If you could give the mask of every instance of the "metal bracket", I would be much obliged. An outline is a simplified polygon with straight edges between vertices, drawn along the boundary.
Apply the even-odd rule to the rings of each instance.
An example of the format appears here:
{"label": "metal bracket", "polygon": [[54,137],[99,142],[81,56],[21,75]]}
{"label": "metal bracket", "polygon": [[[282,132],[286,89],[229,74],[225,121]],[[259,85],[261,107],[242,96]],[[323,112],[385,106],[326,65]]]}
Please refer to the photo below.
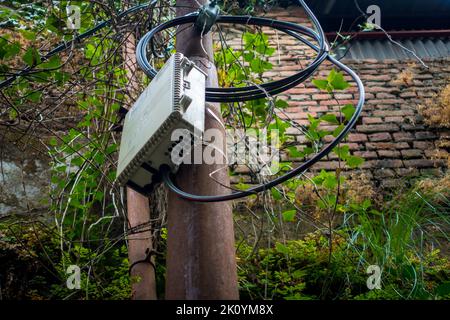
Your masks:
{"label": "metal bracket", "polygon": [[200,8],[198,16],[195,23],[195,28],[197,32],[203,35],[207,34],[215,23],[220,13],[220,9],[216,2],[216,0],[212,0],[207,3]]}

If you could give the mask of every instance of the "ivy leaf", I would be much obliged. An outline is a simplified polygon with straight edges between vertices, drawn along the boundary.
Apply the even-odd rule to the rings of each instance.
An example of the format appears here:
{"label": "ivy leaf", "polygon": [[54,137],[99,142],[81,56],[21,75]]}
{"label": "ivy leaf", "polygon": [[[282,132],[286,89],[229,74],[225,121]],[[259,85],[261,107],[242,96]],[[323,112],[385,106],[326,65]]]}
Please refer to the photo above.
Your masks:
{"label": "ivy leaf", "polygon": [[348,145],[344,145],[344,146],[335,147],[333,150],[333,151],[339,158],[343,160],[347,160],[350,155],[349,147]]}
{"label": "ivy leaf", "polygon": [[362,165],[365,161],[363,158],[355,156],[348,156],[346,160],[347,165],[351,168],[356,168]]}
{"label": "ivy leaf", "polygon": [[337,115],[331,114],[327,114],[323,116],[320,118],[323,122],[324,121],[334,124],[339,124],[339,122],[336,116]]}
{"label": "ivy leaf", "polygon": [[51,137],[50,141],[49,142],[50,146],[57,146],[58,143],[56,138],[55,137]]}
{"label": "ivy leaf", "polygon": [[10,44],[6,49],[5,53],[3,57],[4,59],[8,59],[13,57],[17,55],[20,51],[21,47],[19,43],[17,42],[13,42],[15,43]]}
{"label": "ivy leaf", "polygon": [[65,72],[54,72],[54,74],[53,75],[55,80],[57,81],[58,85],[62,85],[63,84],[70,78],[70,74]]}
{"label": "ivy leaf", "polygon": [[334,68],[330,73],[327,79],[329,83],[329,84],[333,89],[340,90],[344,90],[350,86],[348,82],[344,79],[344,76],[342,72],[337,72]]}
{"label": "ivy leaf", "polygon": [[344,115],[346,120],[349,121],[350,121],[354,114],[356,110],[354,106],[351,104],[347,104],[341,110]]}
{"label": "ivy leaf", "polygon": [[326,80],[321,80],[316,79],[312,80],[312,82],[318,89],[323,90],[327,90],[328,86],[328,81]]}
{"label": "ivy leaf", "polygon": [[36,91],[34,92],[33,92],[27,96],[27,100],[28,99],[33,102],[36,103],[40,101],[42,96],[42,92],[38,92]]}
{"label": "ivy leaf", "polygon": [[323,182],[323,186],[328,189],[331,190],[335,189],[337,187],[338,181],[335,175],[327,175],[327,176]]}
{"label": "ivy leaf", "polygon": [[282,213],[283,221],[288,222],[293,222],[295,221],[295,217],[297,212],[296,210],[290,210]]}
{"label": "ivy leaf", "polygon": [[38,52],[35,48],[31,47],[29,48],[28,48],[23,56],[23,61],[29,66],[33,66],[38,64],[41,63],[41,58]]}
{"label": "ivy leaf", "polygon": [[279,201],[280,200],[282,199],[282,195],[280,191],[278,189],[274,188],[272,188],[271,191],[271,193],[274,199]]}
{"label": "ivy leaf", "polygon": [[298,149],[294,146],[292,146],[287,148],[289,152],[289,156],[292,158],[299,158],[303,157],[304,154],[302,152],[298,151]]}
{"label": "ivy leaf", "polygon": [[254,53],[252,52],[248,52],[250,53],[244,53],[244,55],[243,56],[245,61],[247,62],[251,62],[255,57]]}
{"label": "ivy leaf", "polygon": [[336,137],[344,130],[345,126],[342,124],[340,125],[333,131],[332,135],[335,137]]}
{"label": "ivy leaf", "polygon": [[288,254],[289,252],[289,248],[286,246],[280,243],[276,243],[275,248],[277,252],[284,254]]}
{"label": "ivy leaf", "polygon": [[289,107],[289,105],[285,100],[277,99],[275,103],[276,107],[282,109]]}
{"label": "ivy leaf", "polygon": [[35,32],[23,29],[21,30],[20,31],[22,35],[23,35],[25,39],[32,41],[36,40],[36,36]]}
{"label": "ivy leaf", "polygon": [[109,146],[108,146],[105,151],[106,154],[108,155],[116,151],[117,149],[117,144],[113,144]]}
{"label": "ivy leaf", "polygon": [[61,66],[61,62],[59,57],[57,56],[52,56],[49,60],[42,64],[40,67],[44,69],[55,69]]}

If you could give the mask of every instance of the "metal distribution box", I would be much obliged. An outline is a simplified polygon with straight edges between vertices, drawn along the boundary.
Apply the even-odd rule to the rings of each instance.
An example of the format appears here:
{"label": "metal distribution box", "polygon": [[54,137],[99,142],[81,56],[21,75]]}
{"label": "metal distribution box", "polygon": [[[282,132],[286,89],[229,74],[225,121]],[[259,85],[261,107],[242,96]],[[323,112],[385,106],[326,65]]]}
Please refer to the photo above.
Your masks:
{"label": "metal distribution box", "polygon": [[205,86],[206,74],[180,53],[176,53],[170,58],[144,91],[126,115],[123,128],[117,173],[117,181],[121,186],[127,185],[139,192],[146,194],[150,189],[153,175],[163,163],[169,165],[175,173],[178,166],[171,161],[171,151],[175,143],[171,139],[172,132],[176,129],[186,129],[193,134],[203,133],[204,129],[205,105]]}

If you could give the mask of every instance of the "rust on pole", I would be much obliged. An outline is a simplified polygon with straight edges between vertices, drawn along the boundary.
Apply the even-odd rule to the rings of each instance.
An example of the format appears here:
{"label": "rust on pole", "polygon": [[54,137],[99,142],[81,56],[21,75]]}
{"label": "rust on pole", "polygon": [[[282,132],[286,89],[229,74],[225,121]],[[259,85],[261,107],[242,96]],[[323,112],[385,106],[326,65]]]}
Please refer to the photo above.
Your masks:
{"label": "rust on pole", "polygon": [[[233,221],[231,203],[211,203],[203,204],[182,200],[175,194],[170,192],[168,203],[168,237],[166,295],[166,299],[239,299],[238,293]],[[198,165],[181,165],[177,174],[176,181],[181,188],[193,194],[214,195],[226,193],[230,190],[221,185],[229,186],[229,177],[226,165],[221,164],[208,165],[204,164]],[[201,37],[195,31],[194,27],[183,28],[176,34],[176,45],[177,51],[182,53],[204,70],[207,74],[207,86],[212,87],[218,85],[217,72],[214,64],[212,38],[210,33]],[[209,111],[205,115],[205,130],[213,128],[222,132],[223,139],[222,143],[224,154],[226,146],[225,130],[221,122],[220,104],[208,104]],[[193,11],[206,0],[177,0],[177,16],[181,16]],[[220,184],[213,180],[209,175],[215,171],[214,177]],[[214,112],[215,117],[209,113]]]}
{"label": "rust on pole", "polygon": [[[152,250],[152,234],[150,230],[132,235],[128,236],[128,255],[131,268],[130,273],[132,285],[132,299],[137,300],[153,300],[157,299],[156,288],[155,271],[151,263],[146,262],[149,250]],[[149,224],[150,220],[150,216],[149,199],[133,190],[127,187],[127,216],[129,228],[144,224]],[[129,82],[128,92],[135,93],[139,91],[139,83],[135,75],[137,66],[135,50],[136,42],[134,34],[130,32],[124,44],[124,54],[125,68]]]}

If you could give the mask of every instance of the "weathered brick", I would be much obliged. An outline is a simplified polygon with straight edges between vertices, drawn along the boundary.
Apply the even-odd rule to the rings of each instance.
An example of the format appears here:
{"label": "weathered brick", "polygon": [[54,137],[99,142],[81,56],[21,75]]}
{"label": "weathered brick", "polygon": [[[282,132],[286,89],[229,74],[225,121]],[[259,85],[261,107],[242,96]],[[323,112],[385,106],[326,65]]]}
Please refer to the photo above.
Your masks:
{"label": "weathered brick", "polygon": [[349,134],[348,139],[349,142],[364,142],[368,141],[367,135],[363,134],[355,133],[351,133],[353,134]]}
{"label": "weathered brick", "polygon": [[399,158],[400,156],[400,152],[396,150],[378,150],[377,152],[380,158]]}
{"label": "weathered brick", "polygon": [[395,172],[391,169],[379,169],[374,172],[374,176],[377,178],[391,178],[396,176]]}
{"label": "weathered brick", "polygon": [[416,113],[412,110],[405,110],[401,109],[403,110],[376,110],[373,112],[373,116],[380,117],[395,117],[414,116],[415,114]]}
{"label": "weathered brick", "polygon": [[383,123],[383,122],[382,118],[378,117],[363,117],[362,120],[363,124],[376,124]]}
{"label": "weathered brick", "polygon": [[404,164],[406,168],[425,168],[434,167],[436,163],[434,161],[427,159],[421,159],[419,160],[404,160]]}
{"label": "weathered brick", "polygon": [[355,151],[354,154],[356,156],[361,157],[365,159],[377,159],[378,157],[377,153],[374,151]]}
{"label": "weathered brick", "polygon": [[394,141],[399,142],[413,141],[415,139],[413,135],[414,134],[412,134],[408,132],[395,132],[397,133],[393,133]]}
{"label": "weathered brick", "polygon": [[384,188],[397,188],[401,186],[402,186],[402,182],[400,180],[396,179],[385,179],[381,181],[381,187]]}
{"label": "weathered brick", "polygon": [[426,150],[434,148],[434,144],[433,142],[423,141],[414,141],[413,144],[414,149],[417,149]]}
{"label": "weathered brick", "polygon": [[393,122],[394,123],[401,123],[406,119],[403,117],[385,117],[384,122],[389,123]]}
{"label": "weathered brick", "polygon": [[368,104],[375,105],[393,105],[404,104],[405,102],[405,100],[401,99],[371,99],[365,102]]}
{"label": "weathered brick", "polygon": [[400,176],[407,176],[411,177],[418,176],[419,174],[419,170],[415,168],[398,168],[396,169],[395,170],[396,174],[397,174]]}
{"label": "weathered brick", "polygon": [[395,99],[396,97],[395,95],[383,92],[379,93],[377,93],[376,96],[377,99]]}
{"label": "weathered brick", "polygon": [[414,92],[401,92],[399,96],[403,98],[413,98],[417,96],[418,95]]}
{"label": "weathered brick", "polygon": [[375,125],[363,125],[357,126],[357,131],[360,132],[366,133],[383,132],[394,132],[399,130],[399,126],[395,124],[381,124],[377,125],[373,124]]}
{"label": "weathered brick", "polygon": [[[321,161],[317,163],[313,166],[314,171],[315,170],[335,170],[339,168],[339,161]],[[341,165],[342,167],[342,162]]]}
{"label": "weathered brick", "polygon": [[406,150],[402,150],[401,153],[402,157],[408,159],[417,158],[421,158],[423,155],[423,151],[418,149],[408,149]]}
{"label": "weathered brick", "polygon": [[424,125],[412,124],[407,124],[405,123],[401,125],[401,126],[404,131],[415,131],[424,130],[425,128],[425,126]]}
{"label": "weathered brick", "polygon": [[312,94],[312,99],[315,100],[330,100],[330,95],[328,94],[314,94],[313,96]]}
{"label": "weathered brick", "polygon": [[366,143],[366,148],[369,150],[388,149],[408,149],[410,148],[408,143],[404,142],[393,143],[391,142],[381,142],[375,143],[377,142],[373,142],[369,143]]}
{"label": "weathered brick", "polygon": [[369,141],[374,142],[380,142],[391,141],[391,136],[389,133],[385,132],[381,133],[378,133],[369,135]]}
{"label": "weathered brick", "polygon": [[442,170],[439,168],[428,168],[424,169],[421,169],[420,171],[422,176],[441,176],[442,174]]}
{"label": "weathered brick", "polygon": [[373,168],[373,169],[380,168],[399,168],[403,167],[403,163],[402,160],[373,160],[369,161],[366,161],[362,166],[362,168],[370,169]]}
{"label": "weathered brick", "polygon": [[375,81],[386,82],[391,80],[391,77],[388,75],[366,75],[365,77],[364,75],[364,80],[373,81]]}
{"label": "weathered brick", "polygon": [[437,137],[437,135],[435,133],[427,131],[422,131],[424,132],[416,132],[415,135],[416,139],[419,140],[427,140],[436,139]]}

